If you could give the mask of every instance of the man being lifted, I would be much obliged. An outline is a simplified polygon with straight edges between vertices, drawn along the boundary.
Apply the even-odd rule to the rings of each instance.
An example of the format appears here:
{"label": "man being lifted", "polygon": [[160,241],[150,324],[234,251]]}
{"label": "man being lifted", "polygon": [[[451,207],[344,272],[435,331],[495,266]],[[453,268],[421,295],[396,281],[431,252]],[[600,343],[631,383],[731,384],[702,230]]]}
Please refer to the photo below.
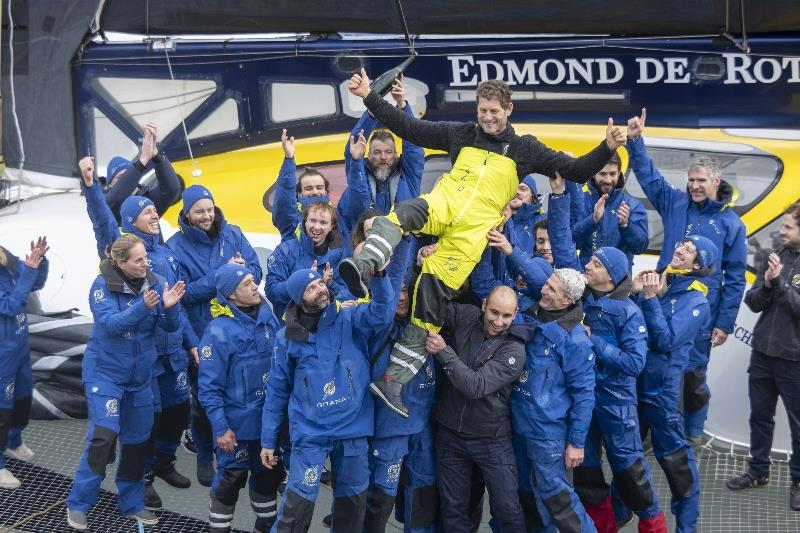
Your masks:
{"label": "man being lifted", "polygon": [[393,133],[419,146],[448,151],[453,162],[453,170],[443,176],[432,192],[397,204],[387,216],[377,218],[360,254],[341,263],[340,274],[354,296],[363,297],[371,275],[386,263],[403,232],[423,233],[439,237],[436,253],[426,259],[414,290],[411,323],[392,349],[391,362],[384,375],[371,385],[371,390],[402,416],[408,416],[400,398],[402,385],[410,381],[425,361],[425,345],[428,331],[438,332],[442,325],[443,315],[453,291],[461,287],[480,258],[486,244],[486,233],[504,220],[503,208],[515,194],[519,181],[532,172],[552,176],[557,172],[567,179],[583,182],[602,168],[615,150],[625,142],[625,134],[609,120],[605,140],[589,153],[577,159],[550,149],[530,135],[518,136],[507,120],[512,111],[511,90],[505,82],[498,80],[483,81],[476,90],[478,123],[436,122],[413,119],[381,98],[379,94],[370,90],[370,81],[363,69],[351,78],[349,86],[351,93],[362,98],[368,110]]}

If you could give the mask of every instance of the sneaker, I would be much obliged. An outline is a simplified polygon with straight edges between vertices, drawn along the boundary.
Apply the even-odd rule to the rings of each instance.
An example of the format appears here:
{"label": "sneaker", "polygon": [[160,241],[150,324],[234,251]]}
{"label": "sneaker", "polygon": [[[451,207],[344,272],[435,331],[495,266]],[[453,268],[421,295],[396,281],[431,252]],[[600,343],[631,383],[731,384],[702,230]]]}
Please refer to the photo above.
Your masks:
{"label": "sneaker", "polygon": [[32,460],[35,454],[24,442],[19,447],[11,449],[7,449],[6,453],[8,456],[21,461],[28,462]]}
{"label": "sneaker", "polygon": [[769,480],[769,476],[768,474],[760,478],[753,477],[749,472],[745,472],[743,475],[731,479],[726,482],[727,488],[732,491],[736,491],[751,488],[756,488],[768,484]]}
{"label": "sneaker", "polygon": [[0,470],[0,488],[7,489],[15,489],[19,487],[21,483],[8,469],[4,468]]}
{"label": "sneaker", "polygon": [[153,513],[146,509],[126,515],[126,517],[140,522],[144,525],[155,525],[159,523],[158,517]]}
{"label": "sneaker", "polygon": [[320,477],[320,483],[325,485],[330,486],[332,479],[332,474],[330,470],[329,470],[327,466],[323,466],[323,471]]}
{"label": "sneaker", "polygon": [[179,473],[175,468],[175,455],[157,452],[155,463],[153,466],[153,471],[156,476],[162,479],[170,485],[177,488],[182,489],[191,487],[191,481],[185,476]]}
{"label": "sneaker", "polygon": [[151,511],[160,510],[163,508],[163,504],[162,500],[156,490],[152,481],[146,481],[145,484],[144,496],[144,500],[145,508]]}
{"label": "sneaker", "polygon": [[793,482],[790,491],[790,508],[794,511],[800,511],[800,482]]}
{"label": "sneaker", "polygon": [[388,381],[382,378],[370,384],[370,388],[371,392],[380,398],[391,409],[401,416],[408,418],[408,411],[403,404],[401,396],[402,385],[394,381]]}
{"label": "sneaker", "polygon": [[368,283],[369,277],[364,262],[354,258],[344,258],[339,265],[339,274],[341,278],[347,286],[350,293],[356,298],[365,298],[368,294]]}
{"label": "sneaker", "polygon": [[330,529],[332,525],[332,514],[328,514],[322,519],[322,523],[324,527]]}
{"label": "sneaker", "polygon": [[191,433],[191,429],[186,429],[183,433],[181,439],[181,444],[184,450],[191,454],[196,455],[197,451]]}
{"label": "sneaker", "polygon": [[198,458],[196,473],[198,481],[202,486],[209,487],[211,486],[215,473],[215,470],[213,465],[213,461],[203,461]]}
{"label": "sneaker", "polygon": [[74,510],[67,508],[66,513],[66,517],[68,525],[72,528],[78,530],[86,530],[88,527],[88,522],[86,513],[80,511]]}

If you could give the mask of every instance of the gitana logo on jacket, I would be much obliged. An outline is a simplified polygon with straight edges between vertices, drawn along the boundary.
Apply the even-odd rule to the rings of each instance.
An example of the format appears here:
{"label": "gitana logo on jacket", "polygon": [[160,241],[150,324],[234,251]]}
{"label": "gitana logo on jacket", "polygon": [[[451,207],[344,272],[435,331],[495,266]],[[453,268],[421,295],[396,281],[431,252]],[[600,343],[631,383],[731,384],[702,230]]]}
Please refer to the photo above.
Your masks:
{"label": "gitana logo on jacket", "polygon": [[212,353],[211,346],[209,345],[207,346],[202,347],[201,352],[201,358],[205,360],[207,360],[211,358]]}
{"label": "gitana logo on jacket", "polygon": [[317,485],[319,480],[318,471],[318,467],[314,466],[309,468],[305,470],[303,481],[303,484],[311,486]]}
{"label": "gitana logo on jacket", "polygon": [[177,374],[176,380],[176,390],[184,390],[188,385],[188,377],[186,371],[182,371]]}
{"label": "gitana logo on jacket", "polygon": [[520,382],[518,383],[525,383],[528,379],[529,373],[528,375],[528,370],[524,370],[521,374],[518,381]]}
{"label": "gitana logo on jacket", "polygon": [[104,292],[102,288],[98,289],[96,289],[93,294],[94,299],[95,303],[101,301],[104,297]]}
{"label": "gitana logo on jacket", "polygon": [[6,386],[5,391],[5,400],[9,400],[13,398],[15,389],[15,385],[14,383],[10,383]]}
{"label": "gitana logo on jacket", "polygon": [[323,390],[323,396],[322,400],[324,400],[334,394],[336,390],[335,385],[335,380],[331,380],[324,385]]}
{"label": "gitana logo on jacket", "polygon": [[117,416],[118,410],[118,399],[113,398],[108,400],[105,405],[107,413],[107,416]]}
{"label": "gitana logo on jacket", "polygon": [[393,481],[399,479],[400,474],[401,470],[401,463],[396,463],[389,466],[387,470],[387,474],[388,480]]}

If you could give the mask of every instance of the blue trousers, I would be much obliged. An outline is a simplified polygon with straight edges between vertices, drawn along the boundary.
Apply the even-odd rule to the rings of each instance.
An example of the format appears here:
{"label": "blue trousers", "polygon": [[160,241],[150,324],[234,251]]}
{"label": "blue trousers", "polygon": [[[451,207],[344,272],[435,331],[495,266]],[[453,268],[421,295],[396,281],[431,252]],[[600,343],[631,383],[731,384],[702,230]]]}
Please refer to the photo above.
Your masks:
{"label": "blue trousers", "polygon": [[749,472],[759,478],[769,473],[771,451],[774,432],[774,417],[779,396],[787,412],[791,437],[792,453],[790,464],[791,481],[800,482],[800,362],[781,359],[764,355],[753,350],[748,371],[749,396],[751,411],[749,420],[751,437]]}
{"label": "blue trousers", "polygon": [[[610,467],[622,496],[636,508],[636,514],[641,518],[651,518],[657,516],[660,512],[658,497],[653,485],[651,471],[643,451],[636,405],[596,405],[586,441],[584,462],[575,472],[575,486],[585,505],[599,505],[601,493],[604,499],[610,494],[609,487],[603,479],[601,442],[605,450]],[[583,480],[590,482],[584,486]]]}
{"label": "blue trousers", "polygon": [[15,369],[4,369],[8,371],[0,377],[0,469],[5,468],[6,461],[3,452],[8,448],[18,448],[22,443],[21,433],[27,425],[29,420],[32,390],[32,374],[30,361],[26,358]]}
{"label": "blue trousers", "polygon": [[369,459],[370,471],[370,492],[375,487],[387,495],[397,496],[401,467],[404,462],[409,481],[403,488],[403,514],[404,532],[427,533],[435,531],[435,521],[438,508],[438,496],[436,486],[436,470],[433,436],[430,426],[426,425],[421,432],[413,435],[404,435],[371,439]]}
{"label": "blue trousers", "polygon": [[668,480],[672,494],[671,509],[676,519],[676,533],[693,533],[696,529],[696,523],[699,516],[699,500],[700,494],[699,473],[693,449],[684,437],[682,416],[675,405],[671,408],[642,402],[639,407],[640,420],[643,427],[650,430],[654,454],[661,466]]}
{"label": "blue trousers", "polygon": [[[525,513],[527,518],[538,513],[540,524],[526,527],[526,531],[554,533],[558,530],[585,533],[597,533],[594,524],[587,514],[574,489],[567,479],[564,455],[566,446],[565,440],[546,440],[530,439],[514,434],[514,447],[519,473],[519,499],[536,504],[536,511],[530,510]],[[533,492],[534,498],[524,497]]]}
{"label": "blue trousers", "polygon": [[683,386],[685,433],[688,437],[699,437],[703,435],[703,431],[708,412],[711,394],[708,386],[706,377],[711,351],[711,330],[701,330],[695,340],[689,355],[689,361],[684,373]]}
{"label": "blue trousers", "polygon": [[[320,478],[327,458],[330,454],[334,491],[334,505],[332,530],[336,532],[336,505],[338,500],[343,499],[363,497],[365,503],[370,477],[368,454],[368,443],[366,437],[346,439],[303,437],[292,443],[292,462],[284,497],[281,502],[277,521],[272,531],[280,531],[282,522],[295,523],[298,518],[289,515],[286,504],[290,499],[290,494],[312,504],[316,501],[320,486]],[[363,523],[365,508],[362,501],[360,508],[361,517],[351,517],[352,521]]]}
{"label": "blue trousers", "polygon": [[107,465],[115,450],[117,438],[122,446],[116,480],[119,495],[118,504],[122,514],[127,515],[144,509],[144,464],[149,451],[149,440],[153,416],[153,396],[150,382],[138,388],[129,388],[107,381],[98,380],[84,384],[90,414],[87,435],[87,446],[80,461],[73,486],[67,501],[67,508],[87,512],[96,503]]}

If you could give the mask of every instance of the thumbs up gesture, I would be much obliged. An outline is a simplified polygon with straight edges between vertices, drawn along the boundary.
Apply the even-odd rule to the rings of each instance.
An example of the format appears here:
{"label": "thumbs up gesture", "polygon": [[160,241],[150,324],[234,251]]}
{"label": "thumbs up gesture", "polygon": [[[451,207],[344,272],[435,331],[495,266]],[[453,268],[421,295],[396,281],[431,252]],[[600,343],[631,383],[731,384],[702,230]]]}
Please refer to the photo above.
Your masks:
{"label": "thumbs up gesture", "polygon": [[613,151],[625,144],[626,136],[618,126],[614,126],[613,118],[609,118],[606,133],[606,142],[609,149]]}

